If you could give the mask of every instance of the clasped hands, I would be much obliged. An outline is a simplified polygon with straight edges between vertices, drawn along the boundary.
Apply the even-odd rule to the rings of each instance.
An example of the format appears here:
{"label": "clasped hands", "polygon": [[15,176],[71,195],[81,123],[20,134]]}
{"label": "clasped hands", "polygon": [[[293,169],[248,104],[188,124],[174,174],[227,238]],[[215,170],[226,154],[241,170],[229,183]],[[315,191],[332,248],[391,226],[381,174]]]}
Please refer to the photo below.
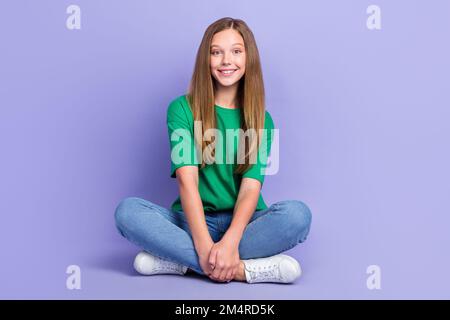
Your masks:
{"label": "clasped hands", "polygon": [[199,250],[197,250],[200,265],[204,273],[213,280],[219,282],[228,282],[234,279],[240,264],[240,259],[238,247],[240,242],[236,239],[230,237],[224,236],[219,242],[215,243],[212,241],[205,245]]}

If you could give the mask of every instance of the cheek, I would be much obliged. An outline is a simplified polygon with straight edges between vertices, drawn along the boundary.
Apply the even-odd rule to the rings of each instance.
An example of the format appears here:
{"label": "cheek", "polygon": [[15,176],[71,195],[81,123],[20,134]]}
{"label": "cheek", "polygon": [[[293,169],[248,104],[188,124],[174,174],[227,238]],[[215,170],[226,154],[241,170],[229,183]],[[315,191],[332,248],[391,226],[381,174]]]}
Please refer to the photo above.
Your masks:
{"label": "cheek", "polygon": [[246,59],[244,55],[243,57],[241,57],[236,60],[236,64],[242,69],[245,69]]}
{"label": "cheek", "polygon": [[215,58],[211,58],[210,61],[210,65],[211,69],[214,69],[219,67],[220,65],[220,61],[217,61],[219,60]]}
{"label": "cheek", "polygon": [[218,78],[218,74],[217,76],[218,71],[216,70],[218,67],[217,63],[216,65],[212,60],[210,63],[210,72],[212,77],[217,80]]}

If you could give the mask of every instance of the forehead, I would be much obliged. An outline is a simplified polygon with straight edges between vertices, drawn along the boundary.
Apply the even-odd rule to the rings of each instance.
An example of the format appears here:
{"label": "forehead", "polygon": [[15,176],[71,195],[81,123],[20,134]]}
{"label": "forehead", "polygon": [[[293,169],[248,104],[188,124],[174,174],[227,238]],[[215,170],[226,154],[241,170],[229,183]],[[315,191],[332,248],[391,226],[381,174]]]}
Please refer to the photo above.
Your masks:
{"label": "forehead", "polygon": [[244,46],[244,41],[240,33],[233,29],[227,29],[214,34],[211,44],[211,47],[215,46],[222,47],[238,45]]}

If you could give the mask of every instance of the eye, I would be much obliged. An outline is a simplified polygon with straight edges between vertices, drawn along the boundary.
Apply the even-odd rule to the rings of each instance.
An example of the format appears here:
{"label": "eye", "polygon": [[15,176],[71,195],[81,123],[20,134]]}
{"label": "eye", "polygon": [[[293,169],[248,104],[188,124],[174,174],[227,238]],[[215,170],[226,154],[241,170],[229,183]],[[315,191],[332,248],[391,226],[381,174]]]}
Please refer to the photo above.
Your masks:
{"label": "eye", "polygon": [[218,51],[216,50],[211,52],[212,55],[215,55],[221,52]]}
{"label": "eye", "polygon": [[234,50],[235,54],[236,52],[240,53],[243,52],[239,49]]}

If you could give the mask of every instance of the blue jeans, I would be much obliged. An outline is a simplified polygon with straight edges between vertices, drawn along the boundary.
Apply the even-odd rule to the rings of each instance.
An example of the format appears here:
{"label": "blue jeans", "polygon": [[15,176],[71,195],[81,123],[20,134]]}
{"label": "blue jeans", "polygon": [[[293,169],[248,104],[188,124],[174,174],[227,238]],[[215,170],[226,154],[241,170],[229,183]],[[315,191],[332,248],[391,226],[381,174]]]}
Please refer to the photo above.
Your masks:
{"label": "blue jeans", "polygon": [[[115,210],[115,221],[120,234],[133,243],[155,256],[186,266],[200,274],[204,274],[200,266],[199,261],[184,211],[173,211],[138,197],[128,197],[121,201]],[[255,211],[244,232],[239,245],[239,254],[241,259],[250,259],[271,256],[287,250],[306,240],[311,224],[311,212],[307,205],[297,200],[285,200],[273,204],[266,209]],[[222,237],[231,223],[233,211],[223,211],[221,212],[205,212],[206,223],[213,242],[218,242]]]}

